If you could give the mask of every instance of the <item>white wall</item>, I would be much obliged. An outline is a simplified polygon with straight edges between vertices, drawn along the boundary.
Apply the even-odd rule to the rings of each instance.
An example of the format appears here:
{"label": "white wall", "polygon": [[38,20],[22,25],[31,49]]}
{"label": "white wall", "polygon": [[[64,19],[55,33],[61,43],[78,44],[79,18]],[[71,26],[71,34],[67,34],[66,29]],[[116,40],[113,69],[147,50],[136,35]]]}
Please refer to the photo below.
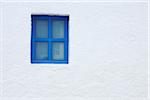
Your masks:
{"label": "white wall", "polygon": [[[147,73],[148,63],[147,65],[148,47],[147,32],[148,28],[147,13],[147,4],[139,2],[135,3],[136,2],[116,3],[118,2],[106,3],[99,2],[91,3],[71,3],[67,2],[55,3],[50,2],[48,3],[3,3],[3,33],[3,97],[4,100],[109,100],[144,100],[147,96]],[[69,64],[30,64],[30,57],[31,20],[31,14],[70,14],[69,31],[70,38],[69,45]]]}
{"label": "white wall", "polygon": [[34,2],[43,2],[41,1],[46,2],[65,2],[63,1],[68,2],[89,2],[94,1],[98,2],[96,1],[101,2],[114,2],[112,1],[117,2],[148,2],[148,0],[0,0],[0,1],[7,2],[17,2],[15,1],[20,2],[25,2],[23,1],[27,2],[25,1]]}

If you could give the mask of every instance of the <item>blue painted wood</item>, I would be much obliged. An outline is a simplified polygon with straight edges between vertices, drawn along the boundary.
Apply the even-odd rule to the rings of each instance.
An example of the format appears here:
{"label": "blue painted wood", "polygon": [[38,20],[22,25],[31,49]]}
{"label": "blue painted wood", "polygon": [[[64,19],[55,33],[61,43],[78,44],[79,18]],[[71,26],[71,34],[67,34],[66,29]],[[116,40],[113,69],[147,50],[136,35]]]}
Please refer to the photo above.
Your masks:
{"label": "blue painted wood", "polygon": [[[51,15],[53,16],[45,15],[31,15],[32,22],[31,27],[32,27],[31,32],[32,30],[31,35],[31,63],[33,64],[37,64],[35,63],[40,64],[68,64],[69,56],[69,23],[68,25],[69,21],[69,16],[59,16]],[[36,60],[35,57],[35,47],[36,49],[35,44],[37,42],[48,42],[48,60]],[[35,36],[36,32],[34,31],[36,31],[35,22],[37,20],[48,20],[48,37],[50,38],[36,38]],[[52,38],[52,21],[55,20],[63,20],[65,22],[64,29],[64,38]],[[54,42],[64,42],[64,60],[53,60],[52,57],[52,43]]]}

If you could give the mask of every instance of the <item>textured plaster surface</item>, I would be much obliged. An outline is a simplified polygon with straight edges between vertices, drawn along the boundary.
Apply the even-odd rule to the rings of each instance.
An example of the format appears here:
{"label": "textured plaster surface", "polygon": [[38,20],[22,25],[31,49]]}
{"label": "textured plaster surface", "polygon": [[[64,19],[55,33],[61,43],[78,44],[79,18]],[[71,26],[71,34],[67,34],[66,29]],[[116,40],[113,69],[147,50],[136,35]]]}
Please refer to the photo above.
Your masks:
{"label": "textured plaster surface", "polygon": [[[2,29],[3,39],[2,43],[3,47],[3,62],[2,66],[3,70],[3,100],[146,100],[147,96],[147,88],[148,50],[148,41],[147,34],[148,26],[147,4],[145,3],[3,3],[3,22]],[[69,31],[69,64],[30,64],[30,57],[31,20],[31,14],[70,14]]]}
{"label": "textured plaster surface", "polygon": [[0,1],[5,2],[148,2],[148,0],[0,0]]}

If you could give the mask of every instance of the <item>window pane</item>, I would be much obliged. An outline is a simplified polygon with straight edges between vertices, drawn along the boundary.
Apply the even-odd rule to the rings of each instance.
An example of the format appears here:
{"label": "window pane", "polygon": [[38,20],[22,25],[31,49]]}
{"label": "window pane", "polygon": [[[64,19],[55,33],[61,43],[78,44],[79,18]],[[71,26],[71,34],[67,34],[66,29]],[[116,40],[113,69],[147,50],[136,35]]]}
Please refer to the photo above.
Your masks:
{"label": "window pane", "polygon": [[36,20],[36,38],[48,38],[48,20]]}
{"label": "window pane", "polygon": [[53,42],[52,45],[52,56],[53,60],[64,60],[64,43],[62,42]]}
{"label": "window pane", "polygon": [[53,21],[52,22],[52,37],[55,38],[64,38],[64,21],[59,20],[55,20]]}
{"label": "window pane", "polygon": [[35,55],[37,56],[35,56],[37,60],[47,60],[48,58],[48,42],[36,42],[35,44],[36,50],[36,54]]}

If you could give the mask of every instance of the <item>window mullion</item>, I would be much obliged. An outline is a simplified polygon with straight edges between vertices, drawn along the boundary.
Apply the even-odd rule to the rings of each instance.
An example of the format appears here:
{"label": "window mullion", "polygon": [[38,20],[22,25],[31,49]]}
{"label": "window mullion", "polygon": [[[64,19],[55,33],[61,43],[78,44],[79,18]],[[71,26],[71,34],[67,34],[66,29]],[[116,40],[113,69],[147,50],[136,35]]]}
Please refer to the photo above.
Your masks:
{"label": "window mullion", "polygon": [[52,44],[51,40],[52,34],[52,24],[51,17],[49,17],[48,20],[49,21],[48,26],[48,33],[49,37],[48,35],[49,39],[49,40],[48,44],[49,42],[48,49],[49,47],[48,52],[49,61],[53,60],[52,59]]}

